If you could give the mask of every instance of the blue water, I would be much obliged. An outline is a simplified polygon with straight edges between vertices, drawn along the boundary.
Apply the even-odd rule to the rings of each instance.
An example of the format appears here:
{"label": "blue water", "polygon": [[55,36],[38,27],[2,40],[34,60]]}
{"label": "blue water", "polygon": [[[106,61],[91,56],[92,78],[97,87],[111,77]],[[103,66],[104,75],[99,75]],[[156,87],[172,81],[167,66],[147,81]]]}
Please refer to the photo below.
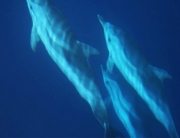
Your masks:
{"label": "blue water", "polygon": [[[0,137],[84,137],[103,137],[104,129],[95,118],[88,104],[79,95],[73,86],[52,60],[45,49],[41,42],[38,44],[36,54],[30,49],[30,34],[32,25],[32,21],[25,1],[10,0],[6,1],[1,0],[0,3],[0,91]],[[107,59],[108,53],[105,43],[102,28],[97,18],[98,13],[108,21],[129,33],[141,46],[151,65],[167,70],[172,75],[173,79],[165,81],[163,94],[167,101],[177,130],[180,135],[180,122],[179,118],[180,114],[180,93],[180,55],[180,0],[137,0],[69,0],[53,0],[56,6],[62,10],[66,16],[78,40],[88,44],[96,48],[101,52],[101,56],[95,56],[90,58],[90,63],[96,76],[103,98],[107,97],[107,92],[104,86],[99,64],[105,65]],[[143,119],[143,127],[147,136],[152,137],[170,137],[165,129],[153,116],[145,104],[139,104],[139,109]],[[118,127],[126,136],[127,134],[125,130],[116,116],[110,106],[108,110],[110,113],[110,120],[113,125]],[[134,90],[124,82],[124,89],[132,91]],[[137,101],[140,103],[143,101]]]}

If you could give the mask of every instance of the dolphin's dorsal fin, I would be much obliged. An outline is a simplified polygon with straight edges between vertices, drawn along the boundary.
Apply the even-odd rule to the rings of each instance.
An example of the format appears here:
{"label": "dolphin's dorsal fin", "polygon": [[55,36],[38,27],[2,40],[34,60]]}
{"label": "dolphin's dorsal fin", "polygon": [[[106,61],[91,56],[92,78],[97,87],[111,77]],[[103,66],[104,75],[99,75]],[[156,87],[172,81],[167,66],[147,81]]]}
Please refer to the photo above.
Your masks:
{"label": "dolphin's dorsal fin", "polygon": [[37,30],[34,24],[31,31],[31,38],[30,42],[32,50],[35,51],[36,51],[36,46],[37,44],[40,40],[40,38],[37,32]]}
{"label": "dolphin's dorsal fin", "polygon": [[87,58],[91,55],[99,55],[100,53],[98,50],[84,43],[77,41],[78,45],[80,45],[82,48],[83,52],[87,57]]}
{"label": "dolphin's dorsal fin", "polygon": [[112,74],[113,69],[114,65],[114,62],[111,55],[109,53],[108,61],[107,59],[106,66],[108,71]]}
{"label": "dolphin's dorsal fin", "polygon": [[156,67],[150,66],[151,67],[153,71],[159,79],[163,82],[164,79],[172,79],[172,77],[167,71],[160,69]]}

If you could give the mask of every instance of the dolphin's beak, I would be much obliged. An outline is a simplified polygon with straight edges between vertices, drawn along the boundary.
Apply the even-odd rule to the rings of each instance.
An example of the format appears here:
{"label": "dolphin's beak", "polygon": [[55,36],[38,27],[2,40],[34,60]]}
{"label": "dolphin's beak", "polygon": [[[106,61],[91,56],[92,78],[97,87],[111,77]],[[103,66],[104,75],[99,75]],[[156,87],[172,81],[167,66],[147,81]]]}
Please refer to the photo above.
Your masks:
{"label": "dolphin's beak", "polygon": [[102,26],[103,26],[105,22],[103,18],[104,17],[102,17],[99,15],[97,15],[100,22]]}

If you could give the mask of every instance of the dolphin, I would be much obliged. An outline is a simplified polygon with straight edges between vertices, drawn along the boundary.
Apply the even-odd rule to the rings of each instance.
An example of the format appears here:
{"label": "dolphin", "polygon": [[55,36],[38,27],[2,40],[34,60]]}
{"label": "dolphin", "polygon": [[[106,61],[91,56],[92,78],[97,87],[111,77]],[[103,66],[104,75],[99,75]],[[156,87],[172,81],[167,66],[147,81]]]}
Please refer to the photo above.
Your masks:
{"label": "dolphin", "polygon": [[[114,76],[111,75],[108,71],[104,69],[102,65],[101,64],[101,69],[105,86],[110,96],[110,98],[112,102],[114,109],[118,117],[126,129],[130,137],[131,138],[138,138],[143,137],[141,133],[139,132],[137,132],[137,126],[140,125],[140,121],[139,118],[135,112],[133,108],[133,106],[131,102],[127,101],[127,100],[123,95],[116,80]],[[136,123],[136,127],[132,124],[132,120],[134,120]]]}
{"label": "dolphin", "polygon": [[161,69],[154,67],[148,63],[147,59],[146,58],[138,44],[127,34],[122,30],[110,23],[105,21],[102,17],[98,15],[98,18],[103,28],[108,51],[109,51],[109,56],[106,64],[107,68],[110,73],[113,73],[113,69],[114,65],[115,65],[124,77],[129,84],[134,88],[141,98],[145,101],[152,112],[158,121],[162,123],[168,132],[170,136],[174,138],[178,138],[179,137],[176,131],[176,129],[169,109],[162,95],[163,85],[163,80],[166,79],[170,79],[171,77],[167,72]]}
{"label": "dolphin", "polygon": [[26,0],[28,7],[32,20],[33,25],[32,27],[30,45],[35,52],[37,43],[41,40],[50,56],[74,86],[82,98],[87,101],[91,108],[94,114],[97,119],[105,129],[105,136],[110,134],[106,134],[106,131],[110,133],[109,129],[110,129],[109,125],[107,112],[98,87],[92,70],[89,64],[88,59],[90,55],[98,55],[99,51],[94,48],[87,45],[77,40],[70,26],[63,13],[57,8],[53,4],[50,0]]}

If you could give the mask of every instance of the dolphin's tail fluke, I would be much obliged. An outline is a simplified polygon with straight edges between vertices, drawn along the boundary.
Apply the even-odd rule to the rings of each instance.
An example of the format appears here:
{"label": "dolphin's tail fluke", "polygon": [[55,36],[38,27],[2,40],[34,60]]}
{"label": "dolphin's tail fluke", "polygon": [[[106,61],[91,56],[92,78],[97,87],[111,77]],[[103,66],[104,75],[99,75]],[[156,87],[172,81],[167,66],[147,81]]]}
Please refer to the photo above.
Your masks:
{"label": "dolphin's tail fluke", "polygon": [[121,132],[112,126],[107,126],[105,130],[105,138],[116,138],[116,137],[120,138],[124,138],[124,137]]}

